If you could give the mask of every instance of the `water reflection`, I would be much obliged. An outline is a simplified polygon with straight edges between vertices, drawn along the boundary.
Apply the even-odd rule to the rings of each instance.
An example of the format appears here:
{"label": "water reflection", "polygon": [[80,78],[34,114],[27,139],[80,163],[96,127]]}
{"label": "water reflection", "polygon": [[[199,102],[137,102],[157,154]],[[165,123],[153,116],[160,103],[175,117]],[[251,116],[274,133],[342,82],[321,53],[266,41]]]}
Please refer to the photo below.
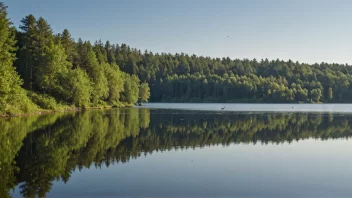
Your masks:
{"label": "water reflection", "polygon": [[10,197],[11,191],[16,185],[20,186],[22,197],[44,197],[51,189],[54,181],[61,180],[68,183],[72,173],[85,167],[99,167],[103,165],[109,166],[112,164],[128,162],[129,159],[138,157],[156,151],[178,148],[185,149],[219,144],[226,145],[233,143],[274,143],[291,142],[309,138],[314,138],[323,140],[338,138],[349,138],[352,134],[350,127],[352,115],[344,114],[312,114],[292,113],[288,114],[280,113],[222,113],[172,110],[129,109],[115,109],[108,111],[90,111],[77,113],[61,114],[4,119],[0,119],[0,197]]}

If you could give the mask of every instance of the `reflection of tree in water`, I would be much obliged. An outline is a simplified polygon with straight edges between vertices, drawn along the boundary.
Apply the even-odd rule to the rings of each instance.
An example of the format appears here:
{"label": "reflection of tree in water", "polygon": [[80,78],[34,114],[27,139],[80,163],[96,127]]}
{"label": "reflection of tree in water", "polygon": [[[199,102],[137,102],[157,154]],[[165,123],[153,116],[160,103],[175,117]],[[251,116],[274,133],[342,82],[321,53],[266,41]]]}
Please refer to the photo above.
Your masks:
{"label": "reflection of tree in water", "polygon": [[0,197],[9,197],[9,189],[13,189],[16,184],[16,179],[15,175],[19,172],[18,166],[15,164],[19,163],[15,161],[16,156],[17,156],[20,149],[23,145],[23,141],[27,135],[28,131],[34,131],[40,128],[53,124],[59,116],[62,116],[59,114],[48,116],[35,116],[25,117],[0,119]]}
{"label": "reflection of tree in water", "polygon": [[194,112],[158,110],[151,113],[149,109],[141,109],[127,108],[125,109],[114,109],[110,111],[90,111],[73,114],[62,114],[4,120],[0,120],[0,160],[1,164],[0,177],[0,197],[7,197],[10,189],[20,182],[21,194],[26,197],[45,196],[52,186],[52,181],[59,180],[68,181],[72,172],[87,167],[99,167],[103,164],[108,165],[121,162],[126,162],[130,159],[155,151],[177,148],[192,148],[220,144],[227,145],[231,143],[274,143],[291,142],[297,140],[309,138],[318,138],[323,140],[333,138],[349,138],[352,134],[349,123],[352,119],[352,116],[308,114],[293,113],[289,114],[247,114],[221,113],[217,114],[204,112],[200,113]]}

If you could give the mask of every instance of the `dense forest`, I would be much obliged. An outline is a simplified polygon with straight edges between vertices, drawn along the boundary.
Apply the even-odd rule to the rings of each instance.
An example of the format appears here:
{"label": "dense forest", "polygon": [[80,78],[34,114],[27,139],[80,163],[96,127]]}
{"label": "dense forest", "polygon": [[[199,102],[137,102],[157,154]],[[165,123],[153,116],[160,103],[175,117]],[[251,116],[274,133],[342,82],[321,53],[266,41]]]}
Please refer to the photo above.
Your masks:
{"label": "dense forest", "polygon": [[7,16],[6,5],[0,3],[0,112],[7,112],[30,111],[36,108],[53,109],[69,106],[80,107],[103,106],[118,106],[131,105],[138,101],[169,102],[276,102],[289,103],[352,102],[351,65],[322,63],[308,64],[291,61],[275,60],[255,60],[205,57],[180,53],[173,54],[165,53],[153,53],[149,51],[142,51],[124,44],[113,44],[108,41],[104,42],[100,40],[94,42],[84,41],[80,38],[75,40],[67,29],[59,33],[54,33],[49,24],[44,18],[31,15],[25,16],[18,28],[14,28]]}
{"label": "dense forest", "polygon": [[129,106],[135,104],[137,101],[144,102],[148,101],[150,93],[148,84],[140,80],[137,75],[127,73],[122,71],[116,63],[106,60],[104,55],[102,46],[97,44],[93,45],[88,41],[79,40],[75,42],[68,31],[66,30],[59,34],[55,34],[46,20],[40,17],[38,19],[31,15],[24,17],[18,30],[12,26],[11,22],[7,16],[6,6],[0,2],[0,114],[11,113],[20,113],[33,111],[37,109],[48,109],[53,110],[79,107],[83,108],[92,107],[119,106]]}
{"label": "dense forest", "polygon": [[153,110],[141,108],[118,108],[106,111],[87,111],[75,113],[60,113],[49,115],[39,115],[4,119],[0,119],[0,146],[0,197],[10,197],[11,189],[18,185],[23,197],[45,197],[56,181],[69,182],[71,175],[74,171],[89,168],[108,166],[119,163],[125,163],[132,159],[158,151],[164,151],[176,149],[191,149],[213,145],[248,144],[279,144],[285,142],[293,143],[297,141],[310,138],[323,140],[332,139],[344,139],[352,137],[352,116],[343,116],[336,114],[310,114],[294,113],[288,114],[280,113],[256,114],[220,113],[215,116],[213,112],[188,112],[172,110],[173,114],[166,110]]}

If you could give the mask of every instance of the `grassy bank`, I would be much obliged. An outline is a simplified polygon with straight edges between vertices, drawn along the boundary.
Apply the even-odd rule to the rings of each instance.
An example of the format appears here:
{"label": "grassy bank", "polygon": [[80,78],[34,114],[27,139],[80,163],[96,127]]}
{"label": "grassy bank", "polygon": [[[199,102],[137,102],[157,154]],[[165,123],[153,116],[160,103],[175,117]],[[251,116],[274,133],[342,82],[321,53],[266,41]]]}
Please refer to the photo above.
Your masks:
{"label": "grassy bank", "polygon": [[[4,111],[0,111],[0,117],[6,117],[25,116],[56,113],[59,112],[66,112],[81,111],[93,109],[105,109],[123,107],[130,107],[134,106],[134,104],[119,102],[113,105],[109,104],[100,104],[88,106],[77,107],[73,105],[66,104],[58,102],[53,97],[46,95],[42,95],[32,92],[27,92],[27,96],[25,101],[20,101],[23,103],[19,105],[7,105]],[[18,108],[18,106],[24,106],[24,108]]]}
{"label": "grassy bank", "polygon": [[27,112],[19,112],[15,113],[13,112],[1,113],[0,111],[0,117],[8,117],[27,116],[36,115],[49,114],[63,112],[75,112],[88,110],[97,109],[108,109],[115,108],[128,107],[132,107],[135,105],[127,104],[129,105],[117,106],[95,106],[83,108],[71,107],[64,107],[53,110],[45,109],[41,109],[39,108],[33,111]]}

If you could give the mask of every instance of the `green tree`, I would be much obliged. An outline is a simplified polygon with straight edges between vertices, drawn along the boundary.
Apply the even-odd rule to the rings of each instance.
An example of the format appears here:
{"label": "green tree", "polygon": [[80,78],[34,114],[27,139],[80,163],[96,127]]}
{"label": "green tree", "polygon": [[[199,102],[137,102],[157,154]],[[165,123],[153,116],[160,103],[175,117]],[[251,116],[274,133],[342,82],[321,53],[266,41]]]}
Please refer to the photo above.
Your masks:
{"label": "green tree", "polygon": [[19,56],[18,64],[22,64],[25,66],[18,66],[19,70],[24,74],[25,83],[25,87],[34,90],[41,87],[38,83],[39,80],[35,78],[38,77],[37,73],[39,68],[47,64],[48,59],[45,55],[47,50],[54,41],[53,31],[47,21],[41,17],[37,21],[33,15],[29,15],[23,19],[20,27],[23,32],[19,36],[23,38],[19,39],[22,41],[20,51],[21,52]]}
{"label": "green tree", "polygon": [[25,91],[21,88],[22,82],[18,74],[15,70],[13,63],[15,59],[15,49],[16,51],[15,42],[15,28],[11,27],[11,23],[7,17],[6,6],[0,1],[0,113],[19,112],[26,112],[30,110],[33,106],[27,97]]}
{"label": "green tree", "polygon": [[319,102],[320,98],[322,95],[322,93],[320,89],[315,89],[311,90],[310,94],[313,101],[318,102]]}
{"label": "green tree", "polygon": [[16,61],[16,66],[18,71],[21,75],[24,80],[24,87],[28,89],[32,89],[33,85],[33,75],[35,68],[34,69],[35,64],[34,57],[33,53],[34,53],[35,38],[35,34],[37,34],[36,19],[33,15],[29,15],[24,18],[21,21],[20,30],[21,28],[22,32],[18,32],[17,36],[19,41],[18,43],[19,49],[19,54]]}
{"label": "green tree", "polygon": [[148,100],[150,96],[150,89],[148,84],[146,83],[142,83],[139,88],[139,100],[142,102],[148,102]]}
{"label": "green tree", "polygon": [[81,59],[82,59],[82,65],[80,65],[88,74],[91,80],[92,84],[92,86],[91,101],[93,105],[97,105],[103,103],[103,100],[107,98],[109,95],[109,90],[108,83],[107,79],[105,75],[104,68],[98,61],[91,45],[88,41],[83,44],[83,51]]}
{"label": "green tree", "polygon": [[110,104],[114,105],[118,105],[120,98],[121,92],[124,91],[124,85],[122,73],[116,64],[114,64],[110,65],[106,63],[104,64],[106,79],[107,77],[109,91],[109,95],[107,99]]}
{"label": "green tree", "polygon": [[92,89],[91,82],[88,75],[85,71],[80,68],[78,68],[69,72],[64,76],[63,81],[66,83],[63,83],[62,90],[62,95],[65,96],[66,101],[73,104],[78,107],[89,107],[90,105],[90,100]]}
{"label": "green tree", "polygon": [[133,75],[131,76],[127,74],[124,74],[124,90],[122,94],[122,101],[128,104],[129,105],[136,103],[138,101],[139,93],[139,81],[140,81],[136,75]]}
{"label": "green tree", "polygon": [[67,61],[71,62],[72,64],[77,65],[75,64],[78,54],[76,44],[70,33],[66,28],[62,33],[62,34],[59,35],[60,41],[65,50],[65,52],[67,56]]}
{"label": "green tree", "polygon": [[328,94],[328,99],[331,100],[333,99],[333,91],[331,87],[329,87]]}
{"label": "green tree", "polygon": [[42,56],[40,65],[36,66],[38,67],[36,74],[36,84],[46,93],[48,92],[54,95],[60,90],[62,86],[61,84],[66,82],[60,82],[60,77],[66,75],[71,67],[71,63],[67,61],[67,57],[65,53],[64,49],[61,44],[57,44],[51,43],[50,46],[46,47]]}

